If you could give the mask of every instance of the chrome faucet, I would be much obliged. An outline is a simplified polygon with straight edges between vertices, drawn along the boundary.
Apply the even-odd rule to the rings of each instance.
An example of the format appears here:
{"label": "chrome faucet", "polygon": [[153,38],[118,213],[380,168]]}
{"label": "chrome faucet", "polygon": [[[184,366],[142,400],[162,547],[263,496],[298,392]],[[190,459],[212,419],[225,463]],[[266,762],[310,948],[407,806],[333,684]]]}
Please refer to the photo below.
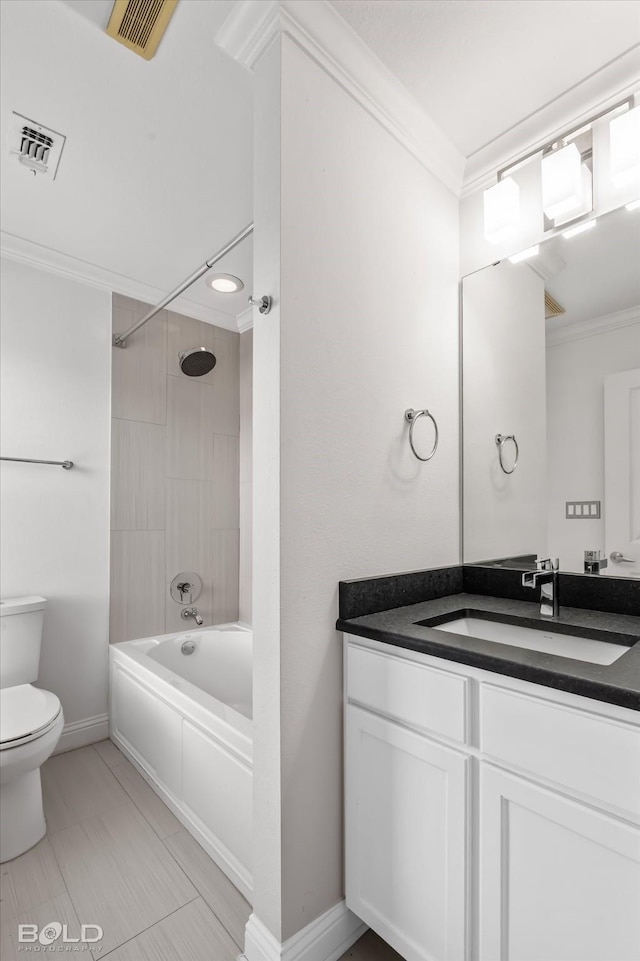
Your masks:
{"label": "chrome faucet", "polygon": [[559,592],[558,587],[559,581],[558,576],[559,558],[551,558],[543,560],[537,560],[537,570],[524,572],[522,576],[522,586],[535,589],[539,584],[541,589],[540,598],[540,616],[551,618],[559,616]]}
{"label": "chrome faucet", "polygon": [[196,625],[200,626],[203,624],[203,620],[202,616],[198,612],[196,607],[182,609],[181,616],[184,620],[192,618],[195,621]]}

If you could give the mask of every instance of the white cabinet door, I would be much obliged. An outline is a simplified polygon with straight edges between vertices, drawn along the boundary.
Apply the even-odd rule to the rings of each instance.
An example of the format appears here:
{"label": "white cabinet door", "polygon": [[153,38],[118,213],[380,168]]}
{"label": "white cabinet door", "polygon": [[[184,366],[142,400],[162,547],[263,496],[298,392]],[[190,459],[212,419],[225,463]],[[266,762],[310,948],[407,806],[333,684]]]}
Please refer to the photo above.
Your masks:
{"label": "white cabinet door", "polygon": [[640,830],[627,823],[485,763],[480,764],[480,961],[637,961],[640,956]]}
{"label": "white cabinet door", "polygon": [[468,757],[359,708],[349,705],[346,714],[346,898],[348,906],[409,961],[463,961],[467,956],[466,905],[467,785]]}

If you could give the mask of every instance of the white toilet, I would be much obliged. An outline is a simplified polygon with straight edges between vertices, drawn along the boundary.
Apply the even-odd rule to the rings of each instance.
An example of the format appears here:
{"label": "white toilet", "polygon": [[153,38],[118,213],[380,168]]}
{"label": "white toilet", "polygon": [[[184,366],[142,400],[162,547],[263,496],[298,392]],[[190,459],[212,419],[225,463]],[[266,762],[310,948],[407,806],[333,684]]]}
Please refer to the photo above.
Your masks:
{"label": "white toilet", "polygon": [[53,751],[61,735],[64,723],[63,711],[59,699],[53,693],[35,688],[32,684],[38,677],[45,598],[36,596],[1,600],[0,608],[0,862],[11,860],[35,845],[46,833],[42,799],[40,767]]}

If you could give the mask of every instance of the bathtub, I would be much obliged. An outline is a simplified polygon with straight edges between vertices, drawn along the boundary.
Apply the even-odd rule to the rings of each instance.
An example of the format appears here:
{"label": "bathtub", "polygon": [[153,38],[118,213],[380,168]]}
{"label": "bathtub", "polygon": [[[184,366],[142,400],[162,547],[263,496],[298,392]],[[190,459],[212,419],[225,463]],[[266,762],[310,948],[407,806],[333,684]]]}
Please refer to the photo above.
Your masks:
{"label": "bathtub", "polygon": [[[110,646],[110,736],[187,829],[249,901],[252,901],[252,631],[242,624],[227,624],[179,633],[124,642]],[[184,642],[193,653],[183,653]]]}

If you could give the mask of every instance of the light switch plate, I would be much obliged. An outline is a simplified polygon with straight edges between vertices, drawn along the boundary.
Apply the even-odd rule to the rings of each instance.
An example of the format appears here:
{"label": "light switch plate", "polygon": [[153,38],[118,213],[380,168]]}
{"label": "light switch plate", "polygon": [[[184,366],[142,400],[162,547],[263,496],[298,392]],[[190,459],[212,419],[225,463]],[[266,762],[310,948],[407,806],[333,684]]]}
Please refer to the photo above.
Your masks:
{"label": "light switch plate", "polygon": [[594,520],[601,518],[601,503],[598,499],[593,501],[569,501],[565,503],[566,511],[565,515],[566,519]]}

